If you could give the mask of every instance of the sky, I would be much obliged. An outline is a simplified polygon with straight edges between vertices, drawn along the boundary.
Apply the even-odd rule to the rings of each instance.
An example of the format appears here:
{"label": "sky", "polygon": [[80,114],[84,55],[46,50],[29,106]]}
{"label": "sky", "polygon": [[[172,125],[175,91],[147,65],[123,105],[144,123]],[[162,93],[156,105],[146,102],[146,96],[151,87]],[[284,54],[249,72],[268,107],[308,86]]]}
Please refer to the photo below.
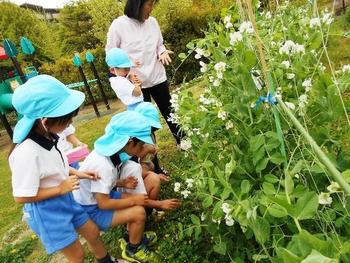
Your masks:
{"label": "sky", "polygon": [[20,5],[24,3],[28,3],[37,5],[42,6],[45,8],[62,8],[66,2],[67,3],[71,1],[69,0],[8,0],[11,2]]}

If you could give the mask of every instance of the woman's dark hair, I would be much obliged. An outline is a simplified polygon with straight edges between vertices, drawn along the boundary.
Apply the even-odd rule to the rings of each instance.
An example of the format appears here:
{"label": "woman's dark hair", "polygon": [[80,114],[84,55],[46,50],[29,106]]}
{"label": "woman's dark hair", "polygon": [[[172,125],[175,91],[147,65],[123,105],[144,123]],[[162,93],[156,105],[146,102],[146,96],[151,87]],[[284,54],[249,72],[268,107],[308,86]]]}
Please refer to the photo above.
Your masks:
{"label": "woman's dark hair", "polygon": [[[144,4],[149,0],[127,0],[127,2],[124,9],[124,14],[130,18],[136,19],[137,20],[141,22],[143,21],[141,15],[142,15],[142,11]],[[158,1],[153,1],[156,2]]]}

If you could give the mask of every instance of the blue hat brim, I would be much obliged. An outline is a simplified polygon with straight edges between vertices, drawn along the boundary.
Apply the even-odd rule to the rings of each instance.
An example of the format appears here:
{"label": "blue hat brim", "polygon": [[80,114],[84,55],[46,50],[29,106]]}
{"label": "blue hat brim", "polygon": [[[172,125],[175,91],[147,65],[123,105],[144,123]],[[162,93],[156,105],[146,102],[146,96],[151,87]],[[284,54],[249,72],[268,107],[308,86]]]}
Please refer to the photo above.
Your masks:
{"label": "blue hat brim", "polygon": [[127,63],[120,64],[114,67],[119,68],[130,68],[134,66],[135,65],[131,62]]}
{"label": "blue hat brim", "polygon": [[20,143],[27,137],[33,126],[36,120],[37,119],[32,119],[25,116],[23,116],[17,123],[14,129],[13,136],[13,143],[17,143],[16,144]]}
{"label": "blue hat brim", "polygon": [[[120,151],[128,142],[130,138],[130,136],[124,135],[120,135],[113,133],[109,134],[106,134],[97,139],[94,144],[94,148],[96,152],[104,156],[111,156],[116,153]],[[148,144],[154,144],[153,140],[152,140],[151,136],[136,136],[136,138]]]}
{"label": "blue hat brim", "polygon": [[77,109],[81,106],[85,99],[85,94],[82,92],[74,90],[69,89],[70,94],[65,101],[52,111],[47,114],[47,116],[42,116],[45,117],[58,117],[66,115],[72,112]]}
{"label": "blue hat brim", "polygon": [[161,123],[150,119],[148,119],[150,123],[151,127],[158,128],[156,129],[161,129],[162,127]]}

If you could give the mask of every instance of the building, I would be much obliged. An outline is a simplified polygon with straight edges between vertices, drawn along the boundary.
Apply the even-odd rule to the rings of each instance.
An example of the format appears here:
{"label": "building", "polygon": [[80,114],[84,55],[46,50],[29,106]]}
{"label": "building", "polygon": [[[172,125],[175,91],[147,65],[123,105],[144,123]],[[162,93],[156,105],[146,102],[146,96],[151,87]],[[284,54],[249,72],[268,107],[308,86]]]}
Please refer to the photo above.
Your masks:
{"label": "building", "polygon": [[37,14],[38,18],[42,19],[51,20],[57,20],[57,19],[59,15],[59,9],[51,8],[45,8],[41,6],[36,5],[27,3],[25,3],[19,6],[22,8],[24,8],[32,10]]}

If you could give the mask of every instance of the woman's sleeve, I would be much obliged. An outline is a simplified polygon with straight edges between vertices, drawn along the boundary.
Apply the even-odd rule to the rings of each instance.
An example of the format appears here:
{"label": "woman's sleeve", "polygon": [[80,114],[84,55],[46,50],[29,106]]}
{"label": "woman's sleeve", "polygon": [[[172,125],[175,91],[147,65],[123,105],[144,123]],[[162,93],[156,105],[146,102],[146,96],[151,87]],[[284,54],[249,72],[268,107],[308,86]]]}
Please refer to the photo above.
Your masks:
{"label": "woman's sleeve", "polygon": [[111,49],[114,48],[119,48],[121,43],[120,32],[118,32],[118,28],[119,28],[117,21],[118,20],[114,20],[109,28],[107,35],[107,38],[105,50],[106,52]]}
{"label": "woman's sleeve", "polygon": [[164,51],[165,53],[166,49],[163,42],[163,39],[159,24],[158,23],[155,19],[155,21],[156,29],[158,33],[158,39],[157,48],[157,52],[158,58]]}

